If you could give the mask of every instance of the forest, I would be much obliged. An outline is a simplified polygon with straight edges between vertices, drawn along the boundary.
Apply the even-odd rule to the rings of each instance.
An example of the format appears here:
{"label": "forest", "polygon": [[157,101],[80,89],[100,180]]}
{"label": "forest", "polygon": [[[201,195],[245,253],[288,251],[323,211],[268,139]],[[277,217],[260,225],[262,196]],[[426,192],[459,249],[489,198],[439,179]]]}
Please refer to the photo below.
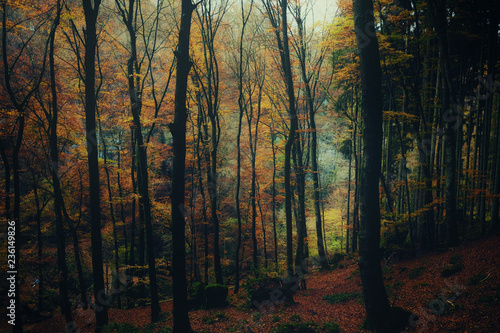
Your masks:
{"label": "forest", "polygon": [[[483,0],[70,0],[1,0],[0,131],[1,309],[0,331],[11,332],[340,332],[445,332],[439,320],[460,321],[474,333],[500,326],[498,310],[500,304],[499,221],[500,181],[500,2]],[[412,296],[425,291],[435,295],[416,301]],[[484,323],[470,324],[472,310]],[[465,306],[474,300],[483,310]],[[480,288],[481,297],[472,299],[475,288]],[[331,308],[338,315],[319,314]]]}

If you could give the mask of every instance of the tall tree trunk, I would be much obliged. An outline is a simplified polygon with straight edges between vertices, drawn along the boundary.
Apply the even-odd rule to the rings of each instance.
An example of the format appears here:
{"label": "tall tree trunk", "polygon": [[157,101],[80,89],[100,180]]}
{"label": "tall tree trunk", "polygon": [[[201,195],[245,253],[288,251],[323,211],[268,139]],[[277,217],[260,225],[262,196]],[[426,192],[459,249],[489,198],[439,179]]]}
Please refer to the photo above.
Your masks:
{"label": "tall tree trunk", "polygon": [[96,95],[95,78],[97,39],[97,35],[96,26],[101,0],[83,0],[83,5],[86,25],[85,54],[85,116],[88,158],[89,182],[89,187],[91,230],[92,261],[94,288],[96,320],[97,331],[108,323],[108,315],[102,256],[101,216],[100,197],[99,167],[98,160],[98,147],[96,121]]}
{"label": "tall tree trunk", "polygon": [[65,317],[66,325],[70,325],[72,321],[71,307],[69,302],[68,287],[68,271],[66,263],[66,246],[62,212],[62,192],[60,184],[59,175],[58,137],[57,132],[59,106],[58,105],[58,94],[56,84],[55,51],[55,38],[56,30],[60,22],[60,17],[62,9],[60,0],[57,0],[57,13],[52,26],[50,34],[49,51],[49,64],[51,91],[51,96],[52,116],[49,120],[49,141],[51,161],[51,171],[53,184],[54,198],[54,208],[56,216],[56,231],[58,242],[57,252],[58,256],[58,267],[61,274],[59,284],[61,307],[62,312]]}
{"label": "tall tree trunk", "polygon": [[[103,149],[104,161],[104,168],[106,176],[106,182],[108,194],[109,208],[109,213],[111,218],[112,224],[113,241],[114,249],[114,265],[115,271],[113,281],[113,291],[117,291],[120,289],[119,268],[119,251],[117,230],[116,223],[116,219],[114,211],[113,202],[113,197],[111,188],[111,184],[110,173],[107,158],[107,146],[104,137],[101,125],[100,117],[98,112],[98,120],[100,136]],[[113,292],[110,299],[117,297],[117,306],[120,310],[121,306],[121,297],[119,293],[117,295]]]}
{"label": "tall tree trunk", "polygon": [[296,137],[296,132],[298,125],[293,78],[291,67],[289,45],[287,15],[288,0],[281,0],[279,3],[279,10],[275,8],[275,4],[269,0],[262,0],[269,18],[274,29],[277,43],[280,54],[281,65],[283,80],[285,84],[287,93],[287,109],[290,122],[289,131],[285,145],[284,158],[284,168],[285,206],[286,240],[287,248],[286,252],[287,264],[287,273],[290,277],[294,275],[293,252],[293,224],[292,199],[293,193],[291,181],[291,156]]}
{"label": "tall tree trunk", "polygon": [[87,290],[85,280],[83,273],[83,269],[81,261],[80,250],[78,239],[77,229],[81,222],[82,217],[83,197],[84,186],[83,185],[83,177],[79,171],[80,196],[79,201],[79,219],[77,225],[73,226],[70,221],[69,214],[67,214],[64,204],[63,205],[63,211],[66,219],[69,223],[72,235],[73,243],[73,248],[75,260],[75,264],[77,269],[79,285],[81,302],[81,306],[84,311],[88,308]]}
{"label": "tall tree trunk", "polygon": [[446,145],[445,157],[446,159],[446,180],[445,184],[446,192],[446,201],[445,205],[446,209],[446,221],[448,228],[448,245],[455,246],[459,244],[457,217],[457,186],[456,182],[457,178],[457,160],[456,156],[457,138],[457,130],[458,116],[455,104],[456,100],[451,81],[451,65],[448,51],[447,20],[445,3],[435,0],[430,2],[434,17],[434,23],[439,39],[439,51],[440,49],[443,83],[444,86],[442,100],[443,120],[445,121]]}
{"label": "tall tree trunk", "polygon": [[137,194],[137,186],[135,176],[136,161],[135,146],[136,146],[135,142],[134,131],[132,127],[131,131],[131,138],[130,142],[131,146],[131,175],[130,173],[131,178],[132,188],[133,194],[131,212],[131,230],[130,249],[128,261],[128,265],[134,266],[136,261],[135,260],[135,247],[136,231],[137,203],[135,194]]}
{"label": "tall tree trunk", "polygon": [[[117,178],[118,192],[120,200],[120,215],[122,226],[123,235],[124,243],[125,250],[124,259],[123,259],[126,265],[128,262],[129,249],[128,248],[128,237],[126,219],[125,214],[124,199],[125,201],[121,180],[121,172],[117,172]],[[117,153],[117,166],[118,170],[121,170],[121,159],[122,137],[122,132],[120,132],[120,142],[119,147]]]}
{"label": "tall tree trunk", "polygon": [[149,180],[147,160],[147,147],[143,138],[141,117],[142,105],[142,94],[139,77],[141,73],[137,54],[136,15],[137,9],[140,3],[133,0],[128,0],[128,8],[118,0],[116,2],[121,14],[123,22],[127,28],[130,40],[130,56],[128,60],[127,67],[129,94],[137,147],[138,170],[140,201],[140,207],[143,211],[145,232],[146,236],[146,246],[149,278],[151,299],[151,322],[158,322],[160,311],[158,289],[153,239],[153,232],[151,208],[151,200],[149,196]]}
{"label": "tall tree trunk", "polygon": [[274,258],[276,269],[278,269],[278,249],[277,232],[277,228],[276,203],[276,155],[274,139],[275,134],[274,131],[274,120],[271,116],[271,129],[270,133],[271,139],[272,159],[273,163],[272,186],[271,192],[272,198],[272,213],[273,229],[274,251]]}
{"label": "tall tree trunk", "polygon": [[[358,248],[358,242],[359,220],[359,203],[360,197],[359,193],[360,173],[360,160],[361,156],[358,154],[359,150],[358,133],[358,124],[354,123],[353,137],[352,140],[353,144],[354,166],[354,177],[355,181],[354,188],[354,206],[353,210],[352,233],[351,243],[352,245],[352,251],[353,253],[357,252]],[[354,92],[355,96],[355,118],[357,122],[359,120],[358,115],[358,111],[359,105],[357,96],[359,95],[356,88]]]}
{"label": "tall tree trunk", "polygon": [[182,10],[179,34],[178,46],[175,52],[177,59],[176,71],[177,75],[175,94],[175,107],[174,122],[169,126],[173,139],[173,170],[171,200],[172,222],[171,228],[172,234],[172,262],[173,302],[173,333],[189,332],[191,329],[188,315],[187,300],[186,262],[184,206],[185,174],[186,140],[186,129],[187,113],[186,98],[189,72],[192,65],[189,56],[189,48],[192,13],[195,7],[190,0],[182,0]]}
{"label": "tall tree trunk", "polygon": [[243,0],[240,1],[242,25],[239,43],[239,54],[237,71],[238,81],[238,102],[239,112],[237,138],[237,174],[235,195],[237,222],[238,226],[237,237],[237,241],[235,253],[235,283],[234,292],[236,295],[239,291],[240,283],[240,254],[242,239],[242,225],[240,199],[241,179],[241,143],[242,121],[246,106],[246,102],[244,94],[243,80],[247,67],[243,60],[244,50],[243,46],[245,34],[245,29],[253,7],[253,0],[251,2],[249,11],[245,14],[245,5]]}
{"label": "tall tree trunk", "polygon": [[311,156],[313,184],[313,190],[314,206],[316,226],[317,246],[320,265],[323,270],[328,270],[329,266],[325,251],[322,227],[322,222],[320,205],[321,199],[320,195],[319,178],[317,151],[317,131],[315,118],[314,99],[313,92],[311,88],[311,75],[308,75],[306,67],[306,48],[303,22],[299,17],[298,21],[299,29],[300,47],[299,56],[302,79],[305,85],[305,91],[306,105],[310,122],[311,136]]}
{"label": "tall tree trunk", "polygon": [[378,48],[378,43],[375,32],[367,29],[374,29],[373,4],[371,0],[354,0],[354,13],[355,27],[360,57],[363,115],[363,153],[365,162],[362,168],[360,186],[361,184],[361,214],[359,236],[359,264],[367,316],[366,323],[368,327],[373,327],[379,332],[383,332],[385,322],[388,318],[390,311],[390,307],[384,285],[380,262],[381,258],[380,247],[380,216],[379,193],[379,181],[381,169],[382,145],[383,134],[382,129],[382,97],[380,60]]}
{"label": "tall tree trunk", "polygon": [[43,252],[43,247],[42,224],[42,213],[46,203],[42,207],[38,193],[38,181],[34,180],[34,184],[33,189],[34,194],[36,211],[36,215],[35,219],[37,224],[37,242],[38,278],[38,290],[37,301],[38,313],[42,312],[43,308],[44,282],[44,273]]}
{"label": "tall tree trunk", "polygon": [[351,212],[350,208],[351,204],[351,190],[352,168],[352,139],[349,144],[349,148],[348,157],[349,160],[348,165],[348,187],[347,191],[346,220],[346,253],[349,253],[351,249],[350,248],[350,216]]}

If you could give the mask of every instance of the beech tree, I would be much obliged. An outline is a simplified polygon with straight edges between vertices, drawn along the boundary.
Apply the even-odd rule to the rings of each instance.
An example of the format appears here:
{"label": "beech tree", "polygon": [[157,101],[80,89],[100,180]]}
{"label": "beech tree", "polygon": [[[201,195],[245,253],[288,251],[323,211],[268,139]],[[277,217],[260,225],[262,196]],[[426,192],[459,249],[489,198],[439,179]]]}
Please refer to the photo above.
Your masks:
{"label": "beech tree", "polygon": [[[28,106],[41,83],[46,69],[46,55],[47,49],[37,54],[33,49],[34,39],[45,22],[39,18],[35,20],[26,11],[22,11],[24,4],[7,4],[7,1],[1,1],[2,19],[1,45],[2,59],[2,89],[6,96],[2,100],[4,107],[2,111],[2,123],[6,123],[7,127],[2,129],[2,137],[0,141],[0,154],[4,165],[5,181],[4,190],[5,218],[9,221],[15,221],[14,238],[16,242],[15,251],[15,269],[20,271],[20,244],[24,244],[20,231],[22,227],[21,214],[21,161],[20,156],[25,134]],[[21,313],[20,293],[16,291],[15,296],[17,318],[12,332],[18,333],[23,331],[23,323]],[[23,24],[24,19],[31,24],[31,29],[27,29]],[[15,278],[15,290],[20,291],[18,279]],[[13,31],[21,34],[18,38],[14,37]],[[21,8],[21,14],[18,16],[14,13]],[[12,192],[14,196],[14,203],[11,207]],[[9,132],[9,137],[4,135]]]}
{"label": "beech tree", "polygon": [[373,328],[378,332],[388,332],[383,328],[389,316],[390,306],[384,285],[380,261],[380,229],[379,178],[381,165],[382,147],[382,97],[380,61],[377,38],[374,28],[373,4],[371,0],[354,0],[354,18],[357,41],[359,50],[362,92],[363,132],[363,151],[365,162],[361,172],[360,188],[361,192],[359,243],[359,264],[366,310],[367,314],[366,325]]}
{"label": "beech tree", "polygon": [[174,323],[173,328],[173,333],[189,332],[191,329],[188,315],[187,298],[186,263],[185,232],[185,206],[184,202],[185,190],[186,132],[187,113],[186,98],[188,82],[188,78],[192,63],[189,57],[189,50],[192,14],[196,7],[191,0],[182,0],[182,8],[178,44],[175,54],[177,59],[176,72],[175,107],[174,122],[169,126],[173,139],[173,161],[171,203],[172,221],[171,225],[172,239],[172,272],[173,294],[174,299],[173,310]]}
{"label": "beech tree", "polygon": [[290,58],[288,31],[288,21],[287,16],[288,4],[288,0],[281,0],[279,3],[279,11],[274,6],[272,2],[267,0],[263,0],[263,4],[265,8],[271,24],[275,32],[276,40],[280,54],[282,77],[286,87],[288,104],[287,108],[289,115],[289,130],[285,147],[284,160],[284,169],[285,203],[287,251],[287,271],[289,276],[294,275],[293,253],[292,200],[291,165],[292,151],[294,147],[298,125],[292,69]]}
{"label": "beech tree", "polygon": [[96,120],[96,82],[95,78],[97,39],[97,35],[96,26],[101,0],[82,0],[84,12],[86,28],[85,41],[85,58],[84,62],[85,78],[85,118],[88,160],[90,210],[91,228],[92,258],[92,269],[94,285],[94,290],[96,321],[96,325],[98,330],[108,323],[108,315],[107,302],[105,295],[104,275],[102,253],[101,217],[98,148]]}

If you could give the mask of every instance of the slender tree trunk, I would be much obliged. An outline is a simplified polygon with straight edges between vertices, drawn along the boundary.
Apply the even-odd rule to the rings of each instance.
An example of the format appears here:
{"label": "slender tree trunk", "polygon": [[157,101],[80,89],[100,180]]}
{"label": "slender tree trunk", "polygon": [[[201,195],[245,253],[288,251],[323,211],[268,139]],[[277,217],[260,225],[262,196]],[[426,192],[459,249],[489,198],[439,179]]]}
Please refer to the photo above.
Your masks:
{"label": "slender tree trunk", "polygon": [[77,268],[80,292],[81,304],[82,309],[85,310],[88,308],[88,304],[86,286],[81,260],[77,229],[81,222],[82,215],[83,199],[83,193],[84,189],[83,184],[83,176],[79,173],[80,192],[79,205],[79,220],[76,226],[73,226],[70,221],[69,215],[67,214],[66,209],[63,209],[64,213],[66,219],[69,223],[72,235],[73,243],[73,248],[76,268]]}
{"label": "slender tree trunk", "polygon": [[446,159],[446,181],[445,185],[446,191],[446,222],[448,226],[448,245],[455,246],[459,244],[458,229],[456,209],[457,205],[457,172],[456,168],[457,162],[456,155],[458,114],[454,104],[456,100],[451,81],[451,67],[448,49],[447,26],[447,21],[445,4],[436,0],[430,2],[433,11],[435,27],[439,38],[439,46],[441,59],[443,82],[444,87],[442,101],[443,117],[446,136],[446,149],[445,153]]}
{"label": "slender tree trunk", "polygon": [[285,146],[285,163],[284,168],[285,180],[285,203],[286,221],[287,243],[287,268],[289,276],[293,275],[293,260],[292,215],[292,196],[293,194],[290,173],[291,175],[291,154],[296,138],[296,131],[298,122],[295,101],[295,96],[292,69],[291,68],[290,53],[289,48],[287,10],[288,4],[288,0],[281,0],[280,4],[281,8],[281,25],[282,51],[282,67],[287,91],[288,103],[288,107],[290,122],[288,137]]}
{"label": "slender tree trunk", "polygon": [[271,139],[272,159],[273,163],[272,186],[272,217],[273,224],[274,250],[274,258],[276,269],[278,269],[278,252],[277,229],[277,223],[276,208],[276,154],[274,140],[274,121],[271,117],[271,134],[270,132]]}
{"label": "slender tree trunk", "polygon": [[12,170],[11,172],[10,162],[2,139],[0,142],[0,152],[3,164],[4,164],[4,192],[5,190],[4,208],[5,218],[10,221],[12,211],[11,210],[11,186],[12,188],[11,180]]}
{"label": "slender tree trunk", "polygon": [[58,267],[61,275],[59,283],[61,305],[61,309],[66,321],[68,326],[72,321],[71,307],[69,302],[68,285],[68,271],[66,263],[66,246],[62,212],[62,192],[59,179],[59,174],[58,135],[57,136],[58,114],[59,109],[58,102],[58,95],[56,85],[55,50],[55,36],[56,30],[60,22],[60,17],[62,9],[60,1],[57,1],[57,13],[50,33],[49,60],[49,66],[51,86],[51,92],[52,116],[49,122],[49,141],[51,161],[51,171],[53,184],[54,198],[54,207],[56,218],[56,231],[58,242],[58,246],[57,250],[58,256]]}
{"label": "slender tree trunk", "polygon": [[130,248],[128,264],[134,267],[135,263],[135,247],[136,229],[137,203],[136,199],[135,194],[137,194],[137,187],[135,177],[135,168],[136,164],[135,159],[135,142],[134,131],[132,128],[131,131],[131,174],[132,190],[134,195],[132,201],[131,206],[132,204],[131,211],[131,231]]}
{"label": "slender tree trunk", "polygon": [[241,10],[242,26],[239,43],[239,54],[237,74],[238,78],[238,99],[239,113],[237,139],[237,173],[235,197],[236,205],[236,211],[238,227],[237,236],[237,241],[235,253],[235,283],[234,292],[236,295],[239,291],[240,283],[240,254],[242,239],[242,225],[240,199],[241,179],[241,143],[242,121],[246,106],[246,103],[244,93],[243,80],[247,67],[243,62],[244,48],[243,46],[245,34],[245,29],[253,7],[253,1],[251,1],[251,6],[249,11],[245,14],[245,3],[241,0],[240,4]]}
{"label": "slender tree trunk", "polygon": [[[353,142],[354,168],[354,176],[355,180],[354,189],[354,207],[353,212],[352,235],[351,241],[352,247],[352,252],[355,253],[358,249],[358,240],[359,218],[359,198],[360,166],[360,157],[358,153],[358,126],[355,122],[354,126],[352,142]],[[355,115],[355,119],[358,119],[358,106],[357,89],[355,89]]]}
{"label": "slender tree trunk", "polygon": [[85,113],[89,177],[89,186],[91,232],[92,259],[96,320],[96,324],[98,332],[108,322],[108,316],[107,305],[103,266],[102,251],[101,222],[100,191],[99,175],[98,152],[97,130],[96,123],[96,98],[95,75],[97,36],[96,26],[101,0],[83,0],[83,5],[86,25],[85,56]]}
{"label": "slender tree trunk", "polygon": [[[115,270],[113,282],[114,290],[120,290],[119,267],[119,255],[118,236],[116,224],[116,219],[114,211],[113,202],[113,198],[112,194],[109,168],[107,164],[107,150],[105,142],[102,133],[102,129],[100,129],[102,143],[103,147],[104,159],[104,167],[106,175],[106,181],[108,194],[109,204],[109,213],[111,217],[113,233],[114,255],[114,265]],[[113,292],[112,298],[117,297],[117,306],[120,310],[121,306],[121,297],[119,293],[116,296]],[[100,119],[99,124],[100,126]]]}
{"label": "slender tree trunk", "polygon": [[147,241],[146,246],[151,298],[151,322],[155,322],[159,320],[160,309],[158,295],[158,286],[154,251],[152,218],[151,209],[151,200],[149,196],[149,180],[147,160],[147,147],[145,144],[142,132],[141,112],[142,108],[142,94],[139,77],[141,73],[137,54],[136,15],[137,7],[141,3],[134,0],[128,0],[128,9],[119,1],[115,1],[121,14],[123,22],[127,28],[130,40],[130,56],[128,60],[127,67],[129,93],[134,127],[137,151],[139,183],[138,182],[140,197],[140,207],[143,211],[145,232]]}
{"label": "slender tree trunk", "polygon": [[196,6],[189,0],[182,0],[182,10],[180,26],[178,47],[175,53],[177,60],[176,70],[177,76],[175,94],[175,110],[174,121],[170,128],[173,139],[173,151],[174,155],[171,199],[172,223],[171,227],[172,235],[172,260],[173,304],[173,333],[189,332],[191,329],[188,315],[187,298],[186,263],[184,206],[186,141],[186,129],[187,113],[186,98],[189,72],[192,64],[189,58],[189,48],[192,14]]}
{"label": "slender tree trunk", "polygon": [[347,191],[346,222],[346,253],[349,253],[351,249],[350,248],[350,216],[351,212],[350,208],[351,204],[351,190],[352,168],[352,148],[351,150],[352,143],[352,139],[349,145],[349,152],[348,173],[348,187]]}
{"label": "slender tree trunk", "polygon": [[35,219],[37,224],[37,248],[38,270],[38,290],[37,301],[38,313],[42,312],[44,308],[43,307],[44,282],[44,273],[43,252],[43,247],[42,224],[42,216],[43,208],[41,205],[38,193],[38,184],[34,180],[34,185],[33,190],[35,199],[36,215]]}
{"label": "slender tree trunk", "polygon": [[[120,215],[122,226],[123,235],[125,251],[124,258],[124,263],[128,263],[127,258],[129,254],[128,243],[128,239],[126,219],[125,214],[124,199],[123,190],[121,180],[121,172],[117,172],[117,178],[118,192],[120,200]],[[121,158],[122,136],[120,131],[120,144],[117,153],[117,168],[121,171]]]}

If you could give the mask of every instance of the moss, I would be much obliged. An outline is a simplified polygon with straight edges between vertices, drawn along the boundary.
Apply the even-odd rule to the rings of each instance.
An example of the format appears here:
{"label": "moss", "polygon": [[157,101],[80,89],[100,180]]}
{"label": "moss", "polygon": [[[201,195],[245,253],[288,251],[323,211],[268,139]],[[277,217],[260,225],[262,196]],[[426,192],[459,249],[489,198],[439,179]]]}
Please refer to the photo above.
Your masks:
{"label": "moss", "polygon": [[215,284],[210,284],[205,287],[206,305],[207,309],[221,307],[227,306],[228,287],[223,285]]}
{"label": "moss", "polygon": [[361,298],[362,294],[359,292],[354,292],[352,293],[341,293],[329,295],[325,295],[322,299],[332,304],[340,303],[345,302],[352,299],[357,299]]}

